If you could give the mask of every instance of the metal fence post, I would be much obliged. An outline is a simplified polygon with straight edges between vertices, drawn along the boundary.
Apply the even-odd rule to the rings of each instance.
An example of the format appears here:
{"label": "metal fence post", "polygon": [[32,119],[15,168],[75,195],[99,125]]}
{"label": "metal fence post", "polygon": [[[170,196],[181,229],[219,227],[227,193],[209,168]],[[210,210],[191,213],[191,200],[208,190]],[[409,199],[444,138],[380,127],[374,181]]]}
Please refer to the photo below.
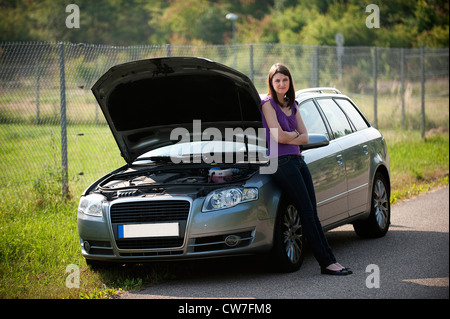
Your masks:
{"label": "metal fence post", "polygon": [[[95,108],[95,125],[98,125],[99,123],[99,105],[100,104],[96,103]],[[99,58],[97,57],[95,61],[94,78],[95,80],[99,78],[98,71],[98,66]]]}
{"label": "metal fence post", "polygon": [[36,109],[36,117],[35,122],[38,126],[40,123],[40,80],[40,68],[39,63],[36,63],[36,87],[35,91],[36,103],[35,101]]}
{"label": "metal fence post", "polygon": [[249,47],[249,53],[250,57],[249,66],[249,73],[251,81],[254,82],[254,78],[253,61],[253,44],[250,44]]}
{"label": "metal fence post", "polygon": [[377,47],[373,47],[373,80],[374,84],[373,89],[374,93],[373,91],[374,115],[374,124],[375,128],[378,128],[377,117]]}
{"label": "metal fence post", "polygon": [[319,57],[318,46],[316,45],[315,44],[313,53],[311,57],[312,61],[311,62],[311,86],[314,87],[319,87]]}
{"label": "metal fence post", "polygon": [[420,51],[420,57],[421,77],[421,137],[424,138],[425,136],[425,64],[424,57],[425,59],[424,49],[424,45],[422,45]]}
{"label": "metal fence post", "polygon": [[320,77],[320,65],[319,46],[316,46],[315,49],[315,60],[316,70],[315,68],[316,74],[315,76],[316,80],[316,87],[319,87]]}
{"label": "metal fence post", "polygon": [[66,111],[66,106],[65,83],[65,73],[64,50],[64,43],[59,43],[59,57],[60,79],[60,110],[61,140],[61,154],[62,176],[62,192],[63,196],[67,196],[69,191],[68,184],[68,169],[67,146],[67,134]]}
{"label": "metal fence post", "polygon": [[401,93],[400,91],[401,97],[401,125],[404,129],[405,125],[405,100],[404,75],[404,65],[405,61],[404,52],[404,48],[401,48],[400,55],[400,68],[401,88]]}

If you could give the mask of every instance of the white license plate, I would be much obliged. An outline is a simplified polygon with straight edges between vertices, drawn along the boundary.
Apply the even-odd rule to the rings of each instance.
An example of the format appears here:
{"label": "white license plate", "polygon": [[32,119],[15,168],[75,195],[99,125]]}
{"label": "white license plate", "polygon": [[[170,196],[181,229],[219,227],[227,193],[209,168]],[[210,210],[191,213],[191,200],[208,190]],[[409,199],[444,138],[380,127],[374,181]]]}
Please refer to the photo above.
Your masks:
{"label": "white license plate", "polygon": [[153,224],[138,224],[122,225],[118,225],[118,238],[135,238],[158,237],[166,237],[179,236],[179,223],[155,223]]}

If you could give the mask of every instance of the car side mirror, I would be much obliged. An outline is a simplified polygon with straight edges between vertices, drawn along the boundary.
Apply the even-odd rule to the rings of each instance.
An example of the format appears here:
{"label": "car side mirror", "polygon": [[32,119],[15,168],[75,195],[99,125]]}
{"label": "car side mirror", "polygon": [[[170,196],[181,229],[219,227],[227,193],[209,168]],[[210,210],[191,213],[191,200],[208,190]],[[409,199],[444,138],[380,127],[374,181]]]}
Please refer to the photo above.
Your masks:
{"label": "car side mirror", "polygon": [[301,145],[300,147],[303,152],[305,150],[317,148],[329,145],[329,141],[326,135],[322,134],[309,134],[309,140],[308,144]]}

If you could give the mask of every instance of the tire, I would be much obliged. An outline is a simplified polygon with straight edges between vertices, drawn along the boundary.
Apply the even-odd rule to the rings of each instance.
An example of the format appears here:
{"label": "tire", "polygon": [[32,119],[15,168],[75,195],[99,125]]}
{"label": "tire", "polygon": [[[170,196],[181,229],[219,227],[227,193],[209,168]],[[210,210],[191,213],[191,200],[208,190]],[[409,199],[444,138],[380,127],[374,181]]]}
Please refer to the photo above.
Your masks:
{"label": "tire", "polygon": [[273,245],[272,252],[270,256],[272,269],[279,272],[292,272],[296,271],[301,267],[304,258],[305,244],[305,240],[302,229],[302,226],[299,213],[293,204],[286,201],[282,201],[278,210],[276,221],[275,221]]}
{"label": "tire", "polygon": [[378,172],[375,176],[372,192],[371,205],[371,210],[367,220],[358,221],[353,224],[355,232],[362,238],[376,238],[383,237],[387,232],[389,228],[391,211],[390,210],[390,187],[386,180],[385,176]]}

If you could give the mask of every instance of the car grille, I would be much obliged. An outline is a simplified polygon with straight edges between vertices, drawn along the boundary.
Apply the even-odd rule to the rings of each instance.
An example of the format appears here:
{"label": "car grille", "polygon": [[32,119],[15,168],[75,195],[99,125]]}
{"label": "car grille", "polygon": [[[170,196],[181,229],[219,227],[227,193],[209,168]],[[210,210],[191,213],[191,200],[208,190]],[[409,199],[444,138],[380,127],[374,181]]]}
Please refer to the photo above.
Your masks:
{"label": "car grille", "polygon": [[119,224],[134,223],[161,222],[187,220],[189,212],[190,204],[188,201],[180,200],[171,201],[167,200],[161,201],[160,199],[155,201],[144,201],[120,203],[111,206],[111,222]]}
{"label": "car grille", "polygon": [[[116,244],[119,249],[149,249],[170,248],[181,247],[184,242],[184,235],[190,208],[190,202],[183,200],[151,200],[149,201],[136,201],[113,204],[110,211],[111,217],[111,222],[115,231]],[[148,238],[118,239],[116,230],[118,224],[152,223],[157,223],[159,222],[178,222],[180,226],[180,237],[162,237]]]}

